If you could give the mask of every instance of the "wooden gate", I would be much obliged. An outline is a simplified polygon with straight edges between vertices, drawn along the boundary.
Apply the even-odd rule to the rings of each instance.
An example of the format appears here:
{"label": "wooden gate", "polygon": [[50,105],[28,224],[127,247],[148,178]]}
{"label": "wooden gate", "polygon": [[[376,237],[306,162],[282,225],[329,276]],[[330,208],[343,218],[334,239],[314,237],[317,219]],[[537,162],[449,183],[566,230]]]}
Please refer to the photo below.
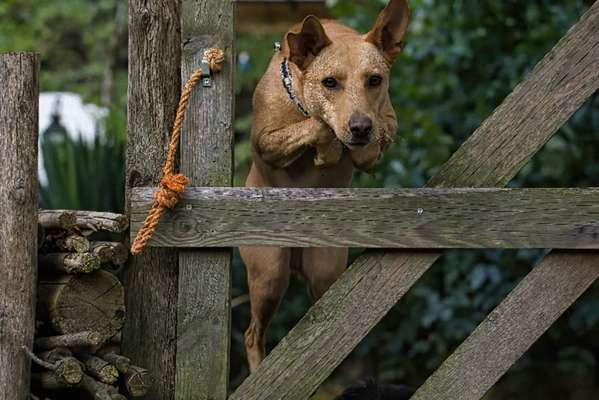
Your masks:
{"label": "wooden gate", "polygon": [[[502,189],[599,86],[599,1],[595,4],[427,184],[427,189],[332,190],[193,188],[187,191],[180,205],[163,218],[151,246],[188,248],[179,252],[180,276],[163,270],[173,264],[172,256],[152,250],[134,265],[138,279],[154,279],[150,289],[166,293],[161,284],[178,291],[175,398],[180,399],[225,399],[227,395],[229,323],[229,252],[221,248],[243,245],[310,246],[361,246],[380,249],[363,254],[313,307],[261,365],[229,398],[233,400],[307,399],[366,335],[438,259],[443,248],[559,248],[543,259],[419,389],[414,399],[480,399],[520,357],[599,276],[599,189]],[[195,94],[195,116],[186,122],[181,168],[200,186],[221,186],[230,184],[231,166],[232,70],[230,66],[223,75],[215,78],[214,87]],[[207,0],[202,7],[192,0],[183,0],[183,78],[187,78],[202,49],[218,45],[232,55],[233,1]],[[130,199],[132,235],[136,234],[151,203],[153,187],[133,188]],[[149,172],[138,174],[130,187],[146,185],[158,177]],[[139,109],[146,99],[129,99],[135,115],[153,112]],[[125,333],[125,338],[145,334],[143,323]],[[132,151],[142,165],[144,149],[134,142]],[[173,316],[168,316],[167,332],[149,333],[173,336]],[[137,9],[134,2],[132,20],[143,22],[143,10]],[[146,342],[146,353],[160,349],[158,344]],[[130,125],[130,129],[157,129],[141,124]],[[132,70],[149,60],[132,60]],[[156,132],[158,150],[165,132]],[[136,314],[145,298],[133,303]],[[132,93],[145,93],[143,88],[133,86]],[[137,75],[131,85],[145,83]],[[145,52],[133,49],[137,56]]]}

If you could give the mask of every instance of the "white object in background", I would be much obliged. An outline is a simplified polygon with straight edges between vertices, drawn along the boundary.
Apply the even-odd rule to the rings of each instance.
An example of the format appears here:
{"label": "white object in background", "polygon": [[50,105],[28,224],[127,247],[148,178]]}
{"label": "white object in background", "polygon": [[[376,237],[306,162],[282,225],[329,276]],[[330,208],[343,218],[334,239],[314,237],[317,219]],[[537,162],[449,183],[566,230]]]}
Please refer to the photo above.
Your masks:
{"label": "white object in background", "polygon": [[[93,143],[96,136],[100,133],[101,127],[100,120],[108,115],[108,109],[92,104],[84,104],[81,97],[78,94],[65,92],[44,92],[40,94],[39,103],[39,145],[43,139],[43,133],[47,130],[51,123],[53,114],[57,112],[60,117],[60,123],[65,129],[70,138],[75,140],[81,139],[88,143]],[[45,187],[48,182],[46,173],[44,167],[42,155],[40,149],[38,161],[38,174],[40,182]]]}

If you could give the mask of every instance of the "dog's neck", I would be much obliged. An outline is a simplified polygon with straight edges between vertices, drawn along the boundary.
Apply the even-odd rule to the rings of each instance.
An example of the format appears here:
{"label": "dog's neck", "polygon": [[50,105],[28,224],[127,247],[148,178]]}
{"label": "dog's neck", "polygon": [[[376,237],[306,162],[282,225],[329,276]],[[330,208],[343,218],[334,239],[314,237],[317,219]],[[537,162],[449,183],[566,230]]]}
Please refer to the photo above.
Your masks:
{"label": "dog's neck", "polygon": [[293,87],[293,78],[288,58],[284,57],[280,67],[281,79],[283,86],[291,99],[298,109],[305,117],[309,117],[311,115],[309,113],[302,104],[299,98],[296,94]]}

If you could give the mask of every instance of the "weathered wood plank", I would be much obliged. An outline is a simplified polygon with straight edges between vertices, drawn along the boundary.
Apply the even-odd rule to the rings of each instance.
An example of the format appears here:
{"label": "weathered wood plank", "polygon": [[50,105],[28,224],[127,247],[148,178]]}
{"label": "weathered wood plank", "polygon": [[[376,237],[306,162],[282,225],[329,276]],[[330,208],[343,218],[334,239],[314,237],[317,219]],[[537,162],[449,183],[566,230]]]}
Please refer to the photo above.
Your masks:
{"label": "weathered wood plank", "polygon": [[[181,55],[180,2],[167,0],[148,1],[142,0],[129,0],[129,78],[128,101],[128,137],[126,187],[128,200],[132,187],[157,185],[165,157],[165,153],[180,94],[180,61]],[[175,249],[146,249],[140,256],[132,257],[125,271],[124,280],[127,317],[123,332],[123,352],[137,364],[151,371],[155,383],[145,398],[151,400],[169,400],[175,397],[176,320],[178,255]]]}
{"label": "weathered wood plank", "polygon": [[[444,168],[438,177],[432,179],[429,186],[504,186],[555,132],[553,128],[547,131],[546,119],[556,126],[562,126],[576,109],[573,104],[581,105],[599,86],[598,69],[599,35],[596,30],[599,25],[599,1],[592,7],[544,59],[529,78],[516,89],[518,96],[510,96],[472,138],[465,143],[451,162],[453,168]],[[414,255],[400,253],[394,256],[393,264],[412,274],[390,274],[384,286],[361,292],[361,296],[351,298],[356,304],[371,304],[373,299],[391,297],[394,301],[375,309],[350,307],[351,280],[359,279],[367,281],[376,277],[368,268],[354,268],[342,276],[289,334],[272,352],[257,371],[246,380],[231,397],[231,400],[272,400],[276,399],[301,400],[307,399],[363,338],[390,309],[400,297],[394,296],[398,289],[411,286],[415,281],[414,276],[427,271],[441,253],[421,253]],[[534,110],[518,106],[527,102],[528,96],[537,97],[539,93],[552,99],[551,103],[542,100]],[[349,319],[359,326],[352,331],[351,340],[341,340],[338,332]],[[510,130],[498,129],[509,120],[522,121],[529,114],[542,115],[542,118],[532,118],[529,123],[512,126]],[[501,148],[510,149],[500,157],[494,155],[499,148],[484,145],[488,143],[502,143]],[[343,293],[347,294],[346,303],[340,309],[333,300]],[[325,319],[334,319],[338,324],[321,329]],[[301,359],[293,359],[297,347],[303,350]],[[484,167],[491,166],[492,174]],[[563,73],[576,70],[576,74]],[[310,347],[305,347],[308,340]]]}
{"label": "weathered wood plank", "polygon": [[[175,247],[214,247],[259,245],[291,247],[439,248],[599,248],[599,189],[331,189],[194,188],[187,190],[179,207],[162,219],[152,242],[156,246]],[[138,228],[152,204],[154,189],[137,189],[132,200],[132,218]]]}
{"label": "weathered wood plank", "polygon": [[[183,46],[182,77],[184,81],[199,67],[205,50],[212,47],[221,48],[227,56],[222,71],[213,77],[213,86],[209,88],[197,88],[190,101],[182,130],[181,149],[181,171],[189,177],[193,184],[208,186],[231,186],[233,167],[232,163],[234,80],[234,3],[230,0],[182,0],[182,26]],[[228,392],[230,333],[230,274],[231,250],[187,250],[179,253],[179,294],[177,314],[177,360],[176,399],[199,399],[226,400]]]}
{"label": "weathered wood plank", "polygon": [[416,400],[442,400],[446,399],[479,400],[529,348],[584,292],[599,276],[599,253],[580,252],[576,253],[564,253],[556,252],[544,259],[476,329],[426,382],[412,398]]}
{"label": "weathered wood plank", "polygon": [[2,91],[0,103],[0,180],[0,264],[2,275],[0,282],[0,400],[24,400],[29,398],[30,372],[30,362],[22,347],[32,348],[35,325],[35,305],[36,295],[38,218],[37,211],[37,186],[38,101],[39,87],[39,59],[37,55],[28,53],[0,54],[0,87]]}

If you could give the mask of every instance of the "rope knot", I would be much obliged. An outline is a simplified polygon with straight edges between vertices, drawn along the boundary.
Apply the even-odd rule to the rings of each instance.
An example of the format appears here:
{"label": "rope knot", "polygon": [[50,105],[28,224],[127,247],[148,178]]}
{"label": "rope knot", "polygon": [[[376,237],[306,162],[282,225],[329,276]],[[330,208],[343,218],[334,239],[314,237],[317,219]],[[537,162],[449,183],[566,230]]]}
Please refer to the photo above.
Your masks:
{"label": "rope knot", "polygon": [[188,178],[181,174],[175,175],[167,175],[162,178],[159,188],[155,194],[155,200],[162,206],[168,208],[174,208],[178,202],[181,194],[189,182]]}
{"label": "rope knot", "polygon": [[220,72],[222,68],[222,64],[224,63],[225,59],[225,55],[222,49],[215,48],[210,48],[204,52],[204,56],[208,62],[210,66],[211,71],[216,72]]}

